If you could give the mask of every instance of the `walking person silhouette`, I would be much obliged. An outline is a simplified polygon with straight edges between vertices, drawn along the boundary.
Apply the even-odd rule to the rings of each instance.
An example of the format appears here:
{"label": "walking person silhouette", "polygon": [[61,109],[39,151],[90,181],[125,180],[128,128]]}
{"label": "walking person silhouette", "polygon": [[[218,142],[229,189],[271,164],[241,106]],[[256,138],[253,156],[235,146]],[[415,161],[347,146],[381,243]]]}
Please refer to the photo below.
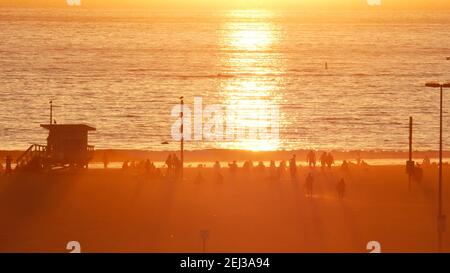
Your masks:
{"label": "walking person silhouette", "polygon": [[312,150],[310,150],[307,155],[307,160],[309,167],[315,167],[316,165],[316,156],[314,151]]}
{"label": "walking person silhouette", "polygon": [[296,155],[293,155],[289,162],[289,166],[290,170],[291,180],[294,181],[297,179],[297,170],[296,159]]}
{"label": "walking person silhouette", "polygon": [[325,152],[323,152],[320,157],[321,168],[323,172],[324,168],[325,169],[327,161],[327,153]]}

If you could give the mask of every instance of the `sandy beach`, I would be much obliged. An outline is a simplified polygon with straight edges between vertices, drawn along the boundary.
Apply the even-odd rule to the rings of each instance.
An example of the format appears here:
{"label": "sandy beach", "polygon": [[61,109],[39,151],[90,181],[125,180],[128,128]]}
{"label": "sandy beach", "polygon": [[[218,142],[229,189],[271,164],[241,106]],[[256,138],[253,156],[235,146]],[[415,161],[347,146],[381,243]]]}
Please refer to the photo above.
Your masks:
{"label": "sandy beach", "polygon": [[[3,220],[0,230],[0,252],[67,252],[66,245],[69,241],[79,241],[83,252],[202,252],[201,231],[207,230],[209,234],[206,244],[206,252],[368,252],[365,245],[370,241],[379,241],[383,252],[435,252],[437,247],[436,217],[437,213],[437,166],[424,167],[423,181],[419,182],[413,181],[410,193],[404,165],[362,167],[352,166],[346,173],[338,167],[323,171],[319,168],[299,167],[298,180],[292,182],[287,171],[279,181],[273,181],[267,178],[268,174],[255,171],[246,174],[240,169],[234,178],[227,168],[222,168],[223,183],[215,181],[212,168],[186,168],[183,182],[150,179],[138,172],[117,170],[87,170],[75,173],[33,174],[18,174],[8,177],[0,176],[0,216]],[[305,177],[311,171],[315,177],[312,199],[305,195]],[[346,178],[346,194],[342,201],[338,197],[336,188],[339,178]],[[450,237],[444,233],[443,243],[445,252],[450,250]],[[444,171],[444,181],[448,181],[450,168],[446,167]],[[444,197],[449,196],[450,188],[444,186]],[[203,182],[196,180],[200,170],[204,178]],[[450,203],[445,201],[444,211],[450,209]]]}

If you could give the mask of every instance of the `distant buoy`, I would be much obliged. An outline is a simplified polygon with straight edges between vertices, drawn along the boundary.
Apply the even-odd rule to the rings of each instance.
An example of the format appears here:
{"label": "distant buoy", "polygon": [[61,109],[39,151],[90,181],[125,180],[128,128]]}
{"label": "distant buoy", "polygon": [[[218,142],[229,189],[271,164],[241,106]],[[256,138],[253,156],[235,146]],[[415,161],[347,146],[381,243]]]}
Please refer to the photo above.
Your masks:
{"label": "distant buoy", "polygon": [[326,71],[328,68],[328,64],[329,63],[325,62],[325,67]]}

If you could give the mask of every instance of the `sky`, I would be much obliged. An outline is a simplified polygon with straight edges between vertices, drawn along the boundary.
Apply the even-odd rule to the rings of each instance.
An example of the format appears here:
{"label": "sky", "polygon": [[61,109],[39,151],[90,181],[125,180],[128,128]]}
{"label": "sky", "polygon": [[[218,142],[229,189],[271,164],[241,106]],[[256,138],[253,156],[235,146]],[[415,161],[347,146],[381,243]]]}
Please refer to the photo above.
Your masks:
{"label": "sky", "polygon": [[[377,0],[81,0],[81,7],[90,8],[186,8],[190,9],[201,8],[286,8],[309,9],[321,8],[322,9],[351,9],[370,8],[366,1],[379,1]],[[443,9],[450,10],[450,0],[382,0],[381,8],[386,9]],[[0,6],[45,7],[68,7],[66,0],[0,0]]]}

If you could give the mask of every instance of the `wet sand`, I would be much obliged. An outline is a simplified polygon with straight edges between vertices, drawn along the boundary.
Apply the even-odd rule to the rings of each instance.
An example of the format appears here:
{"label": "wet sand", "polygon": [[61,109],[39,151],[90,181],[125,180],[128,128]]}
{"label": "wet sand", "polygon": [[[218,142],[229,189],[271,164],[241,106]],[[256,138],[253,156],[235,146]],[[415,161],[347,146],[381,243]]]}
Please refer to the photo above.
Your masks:
{"label": "wet sand", "polygon": [[[338,168],[323,173],[318,167],[315,171],[314,197],[305,197],[304,179],[310,169],[306,167],[299,168],[299,180],[292,183],[287,174],[280,182],[266,179],[267,175],[254,172],[247,174],[240,171],[234,179],[226,168],[222,169],[224,180],[221,185],[213,179],[212,169],[203,169],[205,180],[199,183],[195,181],[198,169],[186,169],[184,182],[152,181],[136,173],[125,173],[120,170],[90,170],[80,173],[61,173],[49,175],[26,174],[0,178],[0,252],[66,252],[66,243],[73,240],[81,242],[82,252],[202,252],[201,230],[209,230],[210,234],[206,246],[207,252],[367,252],[366,245],[369,241],[380,241],[383,252],[435,252],[437,243],[436,221],[437,201],[436,196],[437,168],[432,166],[424,170],[424,178],[421,183],[413,182],[410,193],[404,166],[372,166],[367,169],[353,166],[346,175]],[[450,210],[450,187],[446,185],[450,177],[450,167],[444,170],[444,212]],[[336,184],[341,177],[345,177],[348,185],[345,200],[338,200]],[[447,232],[444,236],[444,249],[450,252],[450,237]]]}

